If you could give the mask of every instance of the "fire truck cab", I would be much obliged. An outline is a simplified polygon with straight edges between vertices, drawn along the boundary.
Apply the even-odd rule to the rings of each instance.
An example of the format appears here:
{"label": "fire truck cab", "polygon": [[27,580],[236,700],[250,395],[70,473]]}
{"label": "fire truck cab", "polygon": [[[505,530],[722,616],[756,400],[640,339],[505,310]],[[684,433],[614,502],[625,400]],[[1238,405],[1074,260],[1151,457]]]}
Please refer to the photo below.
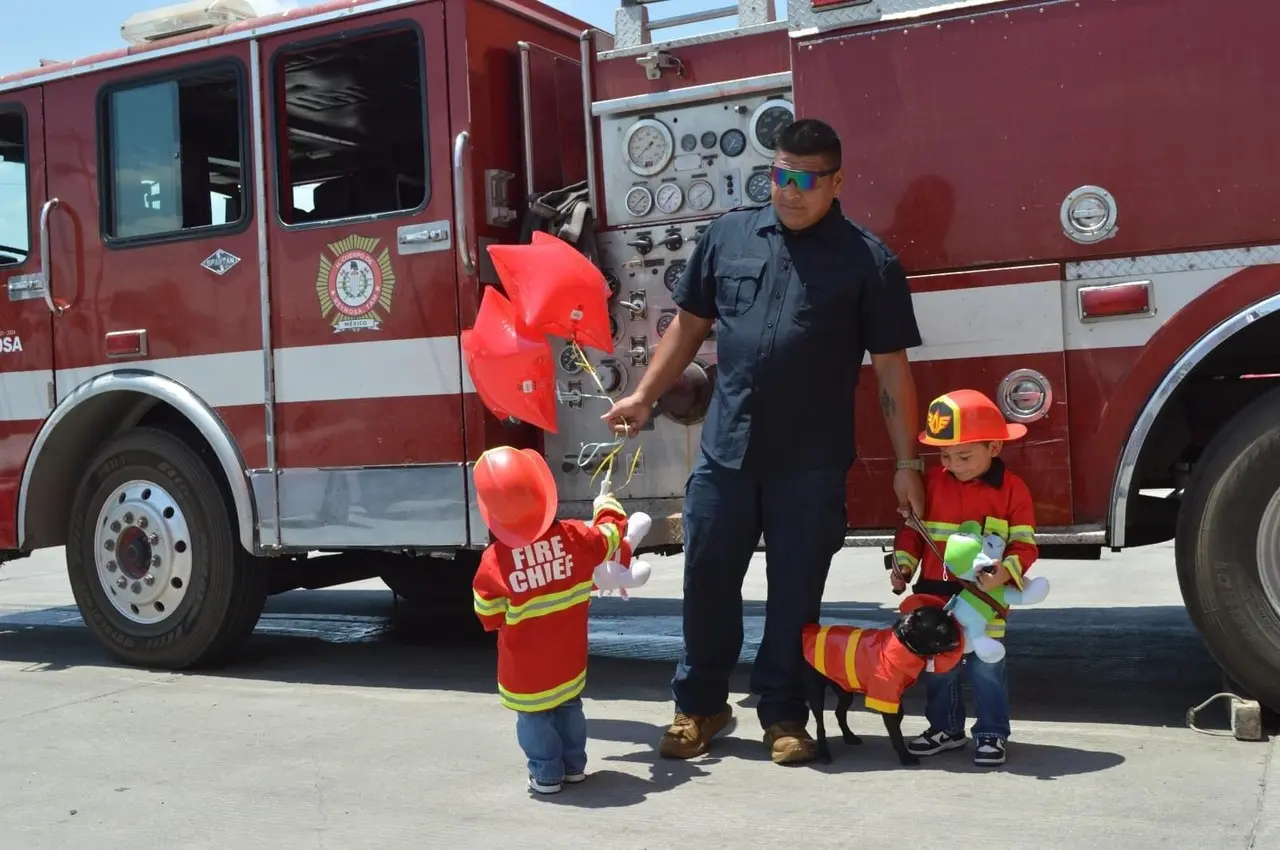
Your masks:
{"label": "fire truck cab", "polygon": [[[5,559],[65,544],[72,588],[91,631],[128,662],[178,669],[222,657],[250,632],[269,593],[380,574],[397,593],[467,610],[471,574],[488,537],[476,511],[468,471],[484,448],[502,443],[540,448],[556,471],[564,515],[587,516],[603,454],[602,396],[616,398],[634,387],[675,311],[669,292],[703,230],[724,211],[767,202],[776,134],[798,115],[827,119],[844,140],[844,212],[882,237],[907,267],[925,345],[909,353],[922,401],[961,386],[981,389],[1030,432],[1005,454],[1034,492],[1041,557],[1083,557],[1172,539],[1189,614],[1224,670],[1267,705],[1280,706],[1280,398],[1274,338],[1280,327],[1279,173],[1272,167],[1270,89],[1280,58],[1264,41],[1280,17],[1274,2],[1242,0],[1236,17],[1206,15],[1195,0],[807,0],[790,0],[783,20],[771,0],[659,19],[659,0],[622,0],[610,35],[534,0],[346,0],[260,17],[245,0],[204,0],[139,13],[121,27],[129,48],[0,78],[0,529]],[[573,243],[600,266],[608,283],[615,352],[589,352],[592,371],[557,342],[559,429],[554,435],[487,413],[463,368],[458,335],[474,321],[482,287],[500,285],[485,247],[525,241],[536,227]],[[618,451],[614,480],[629,505],[656,517],[648,545],[679,551],[681,500],[717,375],[713,334],[643,433]],[[887,546],[896,523],[890,484],[895,466],[868,365],[858,391],[858,458],[848,476],[849,545]],[[721,16],[720,32],[659,41],[656,31]]]}

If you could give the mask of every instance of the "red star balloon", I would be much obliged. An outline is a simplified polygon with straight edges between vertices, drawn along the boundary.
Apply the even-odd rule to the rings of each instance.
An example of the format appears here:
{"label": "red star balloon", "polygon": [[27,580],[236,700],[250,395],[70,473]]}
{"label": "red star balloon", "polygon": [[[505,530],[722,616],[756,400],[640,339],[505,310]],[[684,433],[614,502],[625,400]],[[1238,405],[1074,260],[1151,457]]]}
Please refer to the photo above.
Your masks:
{"label": "red star balloon", "polygon": [[514,417],[553,433],[557,431],[553,354],[546,338],[534,333],[520,321],[511,302],[493,287],[484,290],[474,326],[461,332],[461,345],[466,366],[482,402],[499,418]]}
{"label": "red star balloon", "polygon": [[502,284],[522,321],[532,330],[569,339],[607,353],[614,352],[607,305],[608,288],[605,278],[592,262],[569,243],[541,231],[533,231],[531,245],[489,245],[488,250]]}

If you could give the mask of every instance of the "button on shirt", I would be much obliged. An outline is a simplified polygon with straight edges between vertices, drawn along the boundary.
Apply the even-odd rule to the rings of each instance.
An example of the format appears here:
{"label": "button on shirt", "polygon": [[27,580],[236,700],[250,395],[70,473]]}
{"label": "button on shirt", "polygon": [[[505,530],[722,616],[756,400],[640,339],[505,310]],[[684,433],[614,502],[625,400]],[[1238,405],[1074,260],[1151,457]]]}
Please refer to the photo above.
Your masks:
{"label": "button on shirt", "polygon": [[702,431],[702,449],[712,461],[731,468],[815,468],[851,465],[854,459],[854,399],[864,353],[886,354],[922,344],[903,267],[894,253],[871,233],[845,218],[837,202],[823,219],[804,231],[791,231],[780,223],[772,206],[732,211],[715,220],[701,237],[672,293],[677,307],[702,318],[715,320],[717,359],[716,386]]}

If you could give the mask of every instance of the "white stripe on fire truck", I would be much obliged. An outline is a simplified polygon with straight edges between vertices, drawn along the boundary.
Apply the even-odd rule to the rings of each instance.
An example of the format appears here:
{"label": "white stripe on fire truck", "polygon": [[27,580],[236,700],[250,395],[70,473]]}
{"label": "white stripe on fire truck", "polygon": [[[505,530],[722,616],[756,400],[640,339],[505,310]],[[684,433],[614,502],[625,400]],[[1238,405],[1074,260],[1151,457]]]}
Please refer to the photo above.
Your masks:
{"label": "white stripe on fire truck", "polygon": [[[1098,285],[1113,281],[1091,280],[1083,283],[1051,281],[916,293],[913,300],[925,345],[908,353],[913,361],[952,360],[985,356],[1031,355],[1073,350],[1144,346],[1160,326],[1202,292],[1240,269],[1206,269],[1152,275],[1154,316],[1086,323],[1080,322],[1076,292],[1079,285]],[[408,340],[377,340],[279,349],[275,352],[277,400],[283,403],[452,394],[475,391],[469,375],[461,367],[456,336]],[[166,375],[184,384],[214,407],[260,404],[265,396],[261,351],[247,351],[125,362],[61,370],[57,374],[59,399],[95,375],[118,369],[139,368]],[[0,421],[39,420],[49,413],[47,387],[52,371],[0,372]]]}

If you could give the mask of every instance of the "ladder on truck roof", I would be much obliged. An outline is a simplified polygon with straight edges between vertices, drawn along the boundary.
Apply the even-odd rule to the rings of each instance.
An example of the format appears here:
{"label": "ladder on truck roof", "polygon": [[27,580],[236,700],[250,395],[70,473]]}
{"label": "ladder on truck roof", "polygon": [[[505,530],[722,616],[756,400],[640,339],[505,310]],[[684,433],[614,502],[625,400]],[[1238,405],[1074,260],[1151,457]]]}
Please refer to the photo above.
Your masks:
{"label": "ladder on truck roof", "polygon": [[650,20],[648,6],[665,0],[621,0],[621,8],[615,12],[614,49],[632,48],[651,44],[653,30],[670,28],[705,21],[737,16],[737,27],[743,27],[771,23],[777,20],[774,0],[737,0],[736,4]]}

